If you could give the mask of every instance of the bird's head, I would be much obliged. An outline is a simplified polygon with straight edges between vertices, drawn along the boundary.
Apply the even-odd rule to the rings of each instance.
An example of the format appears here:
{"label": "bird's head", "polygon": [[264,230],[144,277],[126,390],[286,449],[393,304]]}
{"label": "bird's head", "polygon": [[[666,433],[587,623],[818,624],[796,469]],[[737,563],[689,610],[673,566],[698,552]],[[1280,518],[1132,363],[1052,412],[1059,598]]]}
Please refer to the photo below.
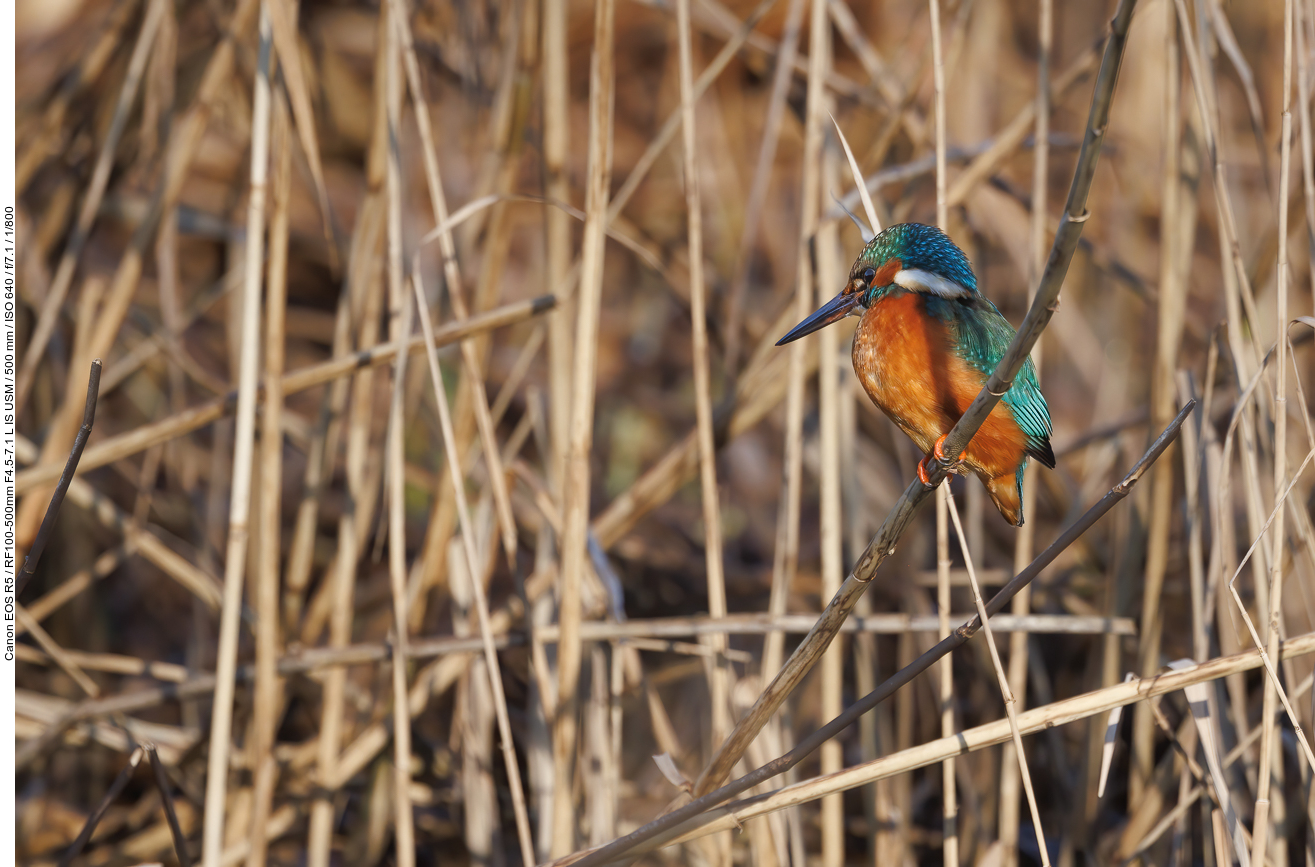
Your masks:
{"label": "bird's head", "polygon": [[869,242],[852,266],[847,283],[840,293],[786,334],[776,345],[784,345],[850,315],[861,315],[870,306],[893,291],[900,290],[954,299],[968,299],[978,295],[977,282],[967,257],[945,234],[935,227],[916,223],[892,225]]}

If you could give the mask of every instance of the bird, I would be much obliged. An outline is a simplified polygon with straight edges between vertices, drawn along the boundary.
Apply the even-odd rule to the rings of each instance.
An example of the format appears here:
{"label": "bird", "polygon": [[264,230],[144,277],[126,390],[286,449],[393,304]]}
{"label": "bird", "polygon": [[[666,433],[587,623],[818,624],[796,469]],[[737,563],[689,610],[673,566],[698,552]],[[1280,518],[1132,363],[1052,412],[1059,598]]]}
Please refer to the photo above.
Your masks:
{"label": "bird", "polygon": [[[961,249],[938,228],[920,223],[903,223],[890,226],[869,241],[853,264],[843,290],[781,338],[776,345],[783,346],[848,316],[861,316],[852,344],[852,367],[869,397],[925,454],[917,466],[919,478],[929,485],[929,459],[944,460],[944,439],[981,390],[1017,332],[991,301],[981,294],[971,264]],[[1039,387],[1035,368],[1030,358],[964,450],[952,472],[966,469],[980,478],[1001,515],[1015,528],[1024,524],[1021,491],[1027,459],[1034,458],[1053,470],[1056,460],[1050,441],[1052,425],[1049,409]]]}

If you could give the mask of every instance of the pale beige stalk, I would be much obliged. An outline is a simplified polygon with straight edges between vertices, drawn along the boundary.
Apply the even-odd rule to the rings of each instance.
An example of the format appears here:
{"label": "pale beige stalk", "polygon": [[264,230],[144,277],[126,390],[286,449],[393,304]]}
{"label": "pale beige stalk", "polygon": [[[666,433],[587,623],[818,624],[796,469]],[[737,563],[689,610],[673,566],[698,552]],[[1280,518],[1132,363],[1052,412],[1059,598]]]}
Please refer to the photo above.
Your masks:
{"label": "pale beige stalk", "polygon": [[558,703],[553,738],[555,784],[552,853],[557,858],[574,850],[576,825],[572,794],[576,740],[577,695],[581,650],[578,632],[582,616],[580,590],[588,560],[586,549],[590,486],[590,456],[592,444],[597,348],[606,223],[611,172],[614,65],[613,50],[615,9],[613,0],[596,0],[593,50],[590,67],[590,101],[586,209],[574,350],[569,447],[563,487],[563,525],[559,579],[559,620],[564,638],[558,647]]}
{"label": "pale beige stalk", "polygon": [[[690,26],[690,0],[677,0],[677,20],[683,151],[691,302],[691,318],[697,437],[698,441],[706,571],[709,613],[714,620],[727,614],[719,493],[716,469],[716,446],[714,441],[710,362],[707,328],[707,304],[703,265],[703,235],[696,119],[696,99],[693,92],[693,68]],[[730,730],[730,672],[723,657],[710,662],[709,679],[712,742],[718,745]],[[715,637],[709,642],[718,652],[726,649],[725,637]],[[723,854],[729,856],[730,838],[721,838]]]}
{"label": "pale beige stalk", "polygon": [[[1283,105],[1280,146],[1276,321],[1276,358],[1274,402],[1273,476],[1275,513],[1269,539],[1271,546],[1269,586],[1269,608],[1264,632],[1269,658],[1277,659],[1282,626],[1283,594],[1283,563],[1286,544],[1283,493],[1287,480],[1287,357],[1288,297],[1290,276],[1288,258],[1288,210],[1290,190],[1294,6],[1292,0],[1285,0],[1284,37]],[[1262,731],[1252,837],[1251,863],[1264,865],[1269,829],[1271,776],[1275,762],[1283,760],[1273,747],[1278,733],[1277,725],[1275,680],[1267,679],[1264,685],[1260,726]]]}
{"label": "pale beige stalk", "polygon": [[[397,867],[414,867],[416,860],[414,820],[410,791],[412,757],[409,719],[401,710],[407,703],[406,517],[405,512],[404,398],[407,353],[399,353],[395,359],[386,445],[389,579],[393,606],[392,665],[394,754],[392,803]],[[388,140],[385,185],[387,204],[387,278],[389,309],[389,337],[398,345],[410,337],[412,329],[412,303],[405,289],[403,249],[403,198],[399,124],[402,102],[400,37],[405,13],[395,1],[386,16],[395,26],[388,28],[383,45],[385,105]],[[425,110],[422,104],[416,105],[418,114]]]}
{"label": "pale beige stalk", "polygon": [[286,108],[280,100],[275,106],[272,146],[277,156],[274,182],[266,284],[264,372],[265,387],[260,432],[257,554],[255,564],[254,591],[256,654],[255,699],[250,728],[252,736],[249,746],[255,769],[247,867],[264,867],[267,847],[264,829],[270,815],[277,774],[274,752],[277,722],[282,702],[282,683],[276,670],[279,653],[279,587],[281,550],[282,426],[283,395],[280,386],[284,368],[289,206],[291,179],[291,144]]}
{"label": "pale beige stalk", "polygon": [[222,855],[235,682],[239,621],[247,554],[259,357],[259,335],[265,215],[266,182],[269,157],[271,32],[266,0],[262,0],[259,29],[260,55],[253,100],[250,182],[244,259],[245,271],[242,301],[241,354],[238,375],[238,397],[228,533],[216,674],[217,685],[214,699],[207,770],[202,847],[203,867],[218,867]]}

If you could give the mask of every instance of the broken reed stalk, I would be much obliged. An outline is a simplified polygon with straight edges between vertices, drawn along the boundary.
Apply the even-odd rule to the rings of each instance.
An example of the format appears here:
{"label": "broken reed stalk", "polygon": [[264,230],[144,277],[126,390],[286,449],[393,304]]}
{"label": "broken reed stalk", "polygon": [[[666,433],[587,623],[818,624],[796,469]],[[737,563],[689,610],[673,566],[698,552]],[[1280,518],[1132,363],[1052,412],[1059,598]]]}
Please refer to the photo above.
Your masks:
{"label": "broken reed stalk", "polygon": [[[408,699],[406,653],[407,637],[404,415],[404,402],[407,353],[399,353],[394,360],[393,381],[385,448],[388,533],[388,569],[393,611],[392,659],[393,717],[393,786],[392,799],[397,867],[414,867],[416,860],[414,820],[410,790],[412,757],[409,715],[404,712]],[[412,299],[406,291],[403,252],[403,196],[399,133],[403,86],[400,77],[400,20],[405,13],[395,1],[384,18],[391,20],[384,41],[384,97],[388,143],[386,148],[385,189],[387,212],[387,274],[389,338],[400,345],[412,332]]]}
{"label": "broken reed stalk", "polygon": [[582,617],[581,587],[587,563],[586,541],[590,493],[590,457],[593,433],[597,351],[604,248],[611,174],[614,78],[614,0],[595,0],[593,48],[591,58],[585,221],[579,287],[576,294],[577,316],[572,377],[569,443],[562,494],[563,530],[560,539],[559,611],[562,639],[558,647],[557,712],[552,731],[554,775],[553,828],[550,852],[555,858],[574,850],[576,822],[572,784],[575,762],[581,645],[578,632]]}
{"label": "broken reed stalk", "polygon": [[122,792],[144,755],[145,750],[138,746],[132,753],[126,765],[115,778],[98,805],[90,814],[79,835],[60,859],[58,867],[68,867],[89,841],[96,828],[110,806]]}
{"label": "broken reed stalk", "polygon": [[[85,472],[117,461],[155,445],[190,433],[236,411],[239,391],[234,391],[222,397],[115,436],[107,437],[88,450],[79,466]],[[293,371],[282,378],[281,387],[286,396],[391,362],[399,350],[399,345],[392,342],[378,345]],[[556,304],[555,296],[548,295],[524,301],[514,302],[474,316],[463,322],[449,324],[435,330],[435,346],[446,346],[468,335],[514,324],[552,310]],[[17,474],[15,484],[20,493],[52,480],[58,475],[54,467],[38,464]],[[423,348],[424,338],[418,335],[406,341],[405,351],[414,352]]]}
{"label": "broken reed stalk", "polygon": [[[704,276],[703,238],[696,117],[696,101],[693,91],[692,52],[690,26],[690,0],[677,0],[677,20],[685,197],[687,220],[694,388],[704,536],[708,613],[714,620],[727,614],[725,583],[723,575],[723,551],[712,410],[710,359],[707,329],[707,303]],[[729,669],[722,660],[714,660],[709,666],[709,688],[711,708],[711,740],[718,744],[729,731],[731,723]],[[724,651],[727,643],[723,636],[710,639],[715,650]]]}
{"label": "broken reed stalk", "polygon": [[931,494],[1000,398],[1007,392],[1028,354],[1052,316],[1083,225],[1089,216],[1085,207],[1108,122],[1109,112],[1136,0],[1122,0],[1112,23],[1093,96],[1088,122],[1064,213],[1035,299],[1014,340],[977,397],[946,438],[943,449],[948,464],[932,461],[930,488],[917,479],[909,485],[868,546],[838,594],[831,601],[815,627],[740,722],[699,778],[695,794],[704,795],[723,781],[747,745],[825,651],[829,643],[912,520],[919,505]]}
{"label": "broken reed stalk", "polygon": [[[1285,530],[1284,489],[1287,482],[1287,342],[1289,277],[1288,252],[1288,230],[1291,156],[1294,5],[1292,0],[1286,0],[1284,22],[1284,54],[1280,156],[1276,309],[1276,360],[1274,394],[1273,484],[1275,517],[1270,536],[1271,545],[1269,587],[1269,607],[1264,632],[1269,657],[1277,659],[1282,625],[1283,562],[1286,545]],[[1277,725],[1275,680],[1266,679],[1263,687],[1261,724],[1262,732],[1252,835],[1251,863],[1264,865],[1268,835],[1271,777],[1276,757],[1274,745],[1278,730]]]}
{"label": "broken reed stalk", "polygon": [[964,558],[978,615],[984,630],[990,656],[1001,690],[1013,742],[1015,757],[1028,802],[1043,867],[1050,866],[1048,850],[1019,729],[1017,703],[1004,668],[1001,662],[995,638],[981,593],[968,543],[953,496],[950,492],[947,479],[941,483],[946,493],[946,500]]}
{"label": "broken reed stalk", "polygon": [[[651,822],[632,833],[596,850],[557,863],[593,867],[611,863],[627,855],[647,851],[680,833],[681,826],[729,799],[792,768],[818,748],[954,650],[965,644],[983,626],[979,615],[963,625],[850,707],[842,714],[803,740],[791,751],[768,764]],[[1182,425],[1196,406],[1196,401],[1189,401],[1122,480],[1066,530],[1024,570],[1011,579],[986,605],[987,615],[997,614],[1021,588],[1028,585],[1065,550],[1075,542],[1129,493],[1146,472],[1177,437]]]}
{"label": "broken reed stalk", "polygon": [[163,0],[149,0],[140,32],[129,62],[106,137],[98,154],[82,205],[56,270],[55,276],[44,299],[18,371],[16,386],[15,413],[21,413],[38,366],[44,355],[47,343],[53,333],[79,259],[98,214],[114,163],[115,151],[127,123],[146,65],[166,8]]}
{"label": "broken reed stalk", "polygon": [[241,603],[247,556],[260,347],[261,291],[271,108],[270,82],[272,38],[268,4],[279,0],[262,0],[259,24],[259,57],[253,98],[250,181],[244,257],[244,287],[241,302],[241,334],[235,438],[228,533],[216,669],[216,687],[211,723],[203,827],[202,858],[203,867],[219,867],[223,852],[227,792]]}
{"label": "broken reed stalk", "polygon": [[33,576],[50,538],[61,507],[82,458],[85,447],[93,426],[98,399],[102,367],[101,359],[97,358],[91,364],[81,427],[77,433],[63,471],[56,486],[37,534],[26,556],[22,567],[15,580],[13,596],[16,601]]}
{"label": "broken reed stalk", "polygon": [[527,864],[534,863],[532,837],[502,680],[502,675],[494,642],[487,599],[481,578],[483,574],[475,549],[475,537],[470,524],[463,479],[460,474],[455,434],[445,392],[432,326],[418,272],[413,271],[412,278],[415,302],[419,310],[431,380],[438,409],[445,452],[453,471],[449,475],[457,508],[459,533],[477,614],[481,642],[492,693],[502,752],[510,789],[522,856]]}

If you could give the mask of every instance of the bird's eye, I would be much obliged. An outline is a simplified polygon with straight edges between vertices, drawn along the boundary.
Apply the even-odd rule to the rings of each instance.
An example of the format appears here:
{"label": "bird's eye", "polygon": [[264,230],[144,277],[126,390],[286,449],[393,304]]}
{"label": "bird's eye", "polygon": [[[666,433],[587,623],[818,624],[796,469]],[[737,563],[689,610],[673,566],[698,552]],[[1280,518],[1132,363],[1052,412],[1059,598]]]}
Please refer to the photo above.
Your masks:
{"label": "bird's eye", "polygon": [[864,282],[870,286],[876,275],[875,269],[871,268],[867,268],[862,275]]}

